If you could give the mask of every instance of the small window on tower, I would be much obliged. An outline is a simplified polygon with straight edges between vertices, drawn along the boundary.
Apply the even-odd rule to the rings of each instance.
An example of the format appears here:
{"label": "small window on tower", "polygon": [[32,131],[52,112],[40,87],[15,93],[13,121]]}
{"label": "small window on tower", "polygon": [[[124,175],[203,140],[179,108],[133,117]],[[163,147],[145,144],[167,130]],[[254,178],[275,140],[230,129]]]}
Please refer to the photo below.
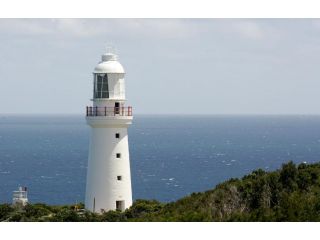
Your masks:
{"label": "small window on tower", "polygon": [[115,137],[119,139],[120,137],[120,133],[116,133],[115,136]]}
{"label": "small window on tower", "polygon": [[120,181],[122,180],[122,176],[117,176],[117,180]]}
{"label": "small window on tower", "polygon": [[119,153],[117,153],[116,156],[116,158],[121,158],[121,154]]}
{"label": "small window on tower", "polygon": [[121,200],[122,201],[116,201],[116,209],[122,211],[126,210],[125,209],[125,201]]}

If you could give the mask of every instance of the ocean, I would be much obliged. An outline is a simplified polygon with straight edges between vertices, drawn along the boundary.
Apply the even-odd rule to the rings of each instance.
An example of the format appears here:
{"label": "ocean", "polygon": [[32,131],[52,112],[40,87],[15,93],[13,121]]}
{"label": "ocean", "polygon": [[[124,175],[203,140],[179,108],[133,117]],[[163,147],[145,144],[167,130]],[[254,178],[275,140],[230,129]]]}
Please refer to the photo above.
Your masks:
{"label": "ocean", "polygon": [[[320,116],[260,116],[214,115],[210,116],[200,115],[136,115],[132,125],[129,129],[129,140],[131,164],[133,199],[154,199],[164,202],[174,201],[189,194],[214,188],[218,184],[230,178],[237,178],[249,173],[253,170],[259,168],[269,171],[279,168],[282,164],[291,160],[296,163],[306,162],[311,163],[320,161]],[[11,202],[12,192],[20,186],[28,186],[29,201],[33,203],[40,202],[50,204],[70,204],[84,202],[86,174],[89,140],[89,128],[85,122],[84,116],[76,115],[7,115],[0,115],[0,203]]]}

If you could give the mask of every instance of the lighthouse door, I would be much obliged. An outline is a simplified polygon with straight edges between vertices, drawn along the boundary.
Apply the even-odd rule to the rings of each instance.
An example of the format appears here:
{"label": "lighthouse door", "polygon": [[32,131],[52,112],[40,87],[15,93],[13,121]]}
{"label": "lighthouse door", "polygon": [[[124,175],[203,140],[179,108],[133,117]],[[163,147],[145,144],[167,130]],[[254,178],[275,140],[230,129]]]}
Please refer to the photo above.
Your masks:
{"label": "lighthouse door", "polygon": [[124,211],[125,209],[125,201],[116,201],[116,210]]}
{"label": "lighthouse door", "polygon": [[119,102],[115,102],[115,106],[114,111],[115,114],[119,114],[120,112],[120,103]]}

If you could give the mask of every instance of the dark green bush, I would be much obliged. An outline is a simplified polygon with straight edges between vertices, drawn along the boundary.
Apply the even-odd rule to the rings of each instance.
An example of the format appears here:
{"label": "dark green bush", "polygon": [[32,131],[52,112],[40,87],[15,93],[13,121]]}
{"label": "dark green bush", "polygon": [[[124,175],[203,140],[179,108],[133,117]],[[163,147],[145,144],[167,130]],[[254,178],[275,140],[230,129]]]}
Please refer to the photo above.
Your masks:
{"label": "dark green bush", "polygon": [[320,221],[320,164],[300,164],[297,166],[292,162],[283,165],[281,169],[271,172],[266,172],[260,169],[256,170],[240,179],[232,179],[218,185],[213,189],[202,193],[193,193],[190,195],[171,203],[161,203],[155,200],[136,200],[131,207],[123,212],[117,211],[109,211],[102,214],[98,214],[85,211],[79,211],[79,208],[84,208],[83,204],[63,206],[50,206],[43,204],[30,204],[23,208],[14,208],[7,204],[0,205],[0,217],[1,221],[64,221],[72,222],[81,221],[106,221],[110,222],[127,221]]}

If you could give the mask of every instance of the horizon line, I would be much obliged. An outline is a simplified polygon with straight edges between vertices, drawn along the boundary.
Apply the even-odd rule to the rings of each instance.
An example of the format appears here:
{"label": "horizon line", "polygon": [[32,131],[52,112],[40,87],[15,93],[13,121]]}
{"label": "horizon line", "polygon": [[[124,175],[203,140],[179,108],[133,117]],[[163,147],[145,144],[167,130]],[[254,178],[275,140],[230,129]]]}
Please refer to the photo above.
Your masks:
{"label": "horizon line", "polygon": [[[187,116],[237,116],[320,116],[320,113],[137,113],[133,115],[136,116]],[[41,115],[58,116],[81,116],[81,115],[85,117],[85,114],[81,113],[0,113],[0,117],[7,116],[14,116],[12,115],[19,116],[37,116]]]}

